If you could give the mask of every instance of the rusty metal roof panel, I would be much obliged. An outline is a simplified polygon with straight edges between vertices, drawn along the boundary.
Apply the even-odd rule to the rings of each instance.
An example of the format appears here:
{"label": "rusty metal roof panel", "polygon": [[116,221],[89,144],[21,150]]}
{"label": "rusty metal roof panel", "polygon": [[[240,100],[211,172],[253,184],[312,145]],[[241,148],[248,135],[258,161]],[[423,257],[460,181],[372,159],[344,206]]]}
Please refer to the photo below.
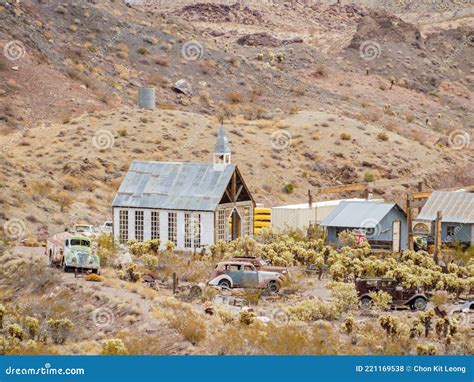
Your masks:
{"label": "rusty metal roof panel", "polygon": [[432,221],[436,220],[438,210],[442,212],[442,221],[446,222],[470,224],[474,223],[474,193],[461,191],[455,192],[435,191],[427,200],[416,220],[425,221]]}
{"label": "rusty metal roof panel", "polygon": [[337,207],[321,222],[321,226],[332,227],[363,228],[372,228],[380,222],[397,204],[391,203],[381,203],[366,201],[354,201],[350,202],[346,201],[341,201]]}
{"label": "rusty metal roof panel", "polygon": [[215,171],[213,164],[162,162],[150,162],[134,161],[126,175],[114,200],[113,207],[149,208],[160,209],[200,211],[215,211],[235,170],[235,165],[229,165],[222,171]]}

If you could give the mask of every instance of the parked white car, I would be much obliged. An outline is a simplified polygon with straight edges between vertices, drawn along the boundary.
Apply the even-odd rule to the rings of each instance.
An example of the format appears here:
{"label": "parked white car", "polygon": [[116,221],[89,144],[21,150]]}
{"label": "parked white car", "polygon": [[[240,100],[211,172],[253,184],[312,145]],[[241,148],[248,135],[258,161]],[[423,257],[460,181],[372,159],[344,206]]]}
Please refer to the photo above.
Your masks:
{"label": "parked white car", "polygon": [[96,228],[92,225],[84,224],[76,224],[78,225],[74,225],[72,232],[87,237],[92,237],[96,236],[98,232],[97,232]]}
{"label": "parked white car", "polygon": [[107,221],[102,225],[100,227],[100,231],[103,233],[107,234],[111,234],[112,232],[113,226],[113,222],[111,221]]}

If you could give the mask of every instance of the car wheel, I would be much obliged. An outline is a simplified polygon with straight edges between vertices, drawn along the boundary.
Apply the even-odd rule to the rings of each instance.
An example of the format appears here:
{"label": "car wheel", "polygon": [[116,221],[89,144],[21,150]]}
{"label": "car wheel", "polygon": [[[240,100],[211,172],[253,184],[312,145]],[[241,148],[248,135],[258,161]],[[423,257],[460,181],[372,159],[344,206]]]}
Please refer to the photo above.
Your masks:
{"label": "car wheel", "polygon": [[55,267],[54,266],[53,259],[52,261],[52,257],[51,254],[48,258],[48,266],[51,268]]}
{"label": "car wheel", "polygon": [[427,302],[424,298],[420,297],[417,297],[414,301],[412,305],[414,309],[415,310],[419,311],[423,311],[425,310],[427,306]]}
{"label": "car wheel", "polygon": [[68,273],[70,270],[70,268],[66,265],[64,261],[62,263],[62,268],[64,272]]}
{"label": "car wheel", "polygon": [[278,293],[278,292],[280,288],[277,282],[273,281],[269,283],[267,287],[270,293]]}
{"label": "car wheel", "polygon": [[229,280],[224,279],[219,281],[218,286],[224,289],[229,289],[231,288],[231,284]]}
{"label": "car wheel", "polygon": [[371,298],[367,297],[364,297],[360,299],[360,307],[363,309],[371,309],[372,307],[372,302]]}

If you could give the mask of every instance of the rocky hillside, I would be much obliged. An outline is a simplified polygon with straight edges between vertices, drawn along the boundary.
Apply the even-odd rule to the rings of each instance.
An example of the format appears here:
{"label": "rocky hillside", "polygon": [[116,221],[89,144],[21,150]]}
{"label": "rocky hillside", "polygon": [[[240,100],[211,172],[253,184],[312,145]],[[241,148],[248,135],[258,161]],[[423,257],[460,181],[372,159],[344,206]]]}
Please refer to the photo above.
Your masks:
{"label": "rocky hillside", "polygon": [[[146,7],[115,2],[84,1],[68,2],[52,0],[27,2],[0,2],[0,45],[4,54],[0,58],[0,133],[2,188],[0,223],[16,216],[27,221],[28,230],[46,229],[53,230],[77,220],[106,221],[112,196],[132,159],[187,160],[208,161],[219,119],[224,119],[235,150],[235,157],[258,200],[268,205],[302,201],[309,188],[375,179],[422,178],[426,187],[446,188],[474,183],[472,131],[473,65],[472,20],[462,3],[447,11],[436,11],[432,23],[422,17],[429,9],[423,1],[401,9],[393,2],[382,9],[367,2],[337,5],[332,2],[314,2],[305,7],[249,3],[237,4],[175,2],[164,7],[149,1]],[[157,87],[157,110],[149,113],[136,109],[138,87],[146,85]],[[392,190],[377,190],[378,194],[401,202],[408,188],[401,186]],[[92,145],[97,133],[96,141],[113,141],[112,150]]]}

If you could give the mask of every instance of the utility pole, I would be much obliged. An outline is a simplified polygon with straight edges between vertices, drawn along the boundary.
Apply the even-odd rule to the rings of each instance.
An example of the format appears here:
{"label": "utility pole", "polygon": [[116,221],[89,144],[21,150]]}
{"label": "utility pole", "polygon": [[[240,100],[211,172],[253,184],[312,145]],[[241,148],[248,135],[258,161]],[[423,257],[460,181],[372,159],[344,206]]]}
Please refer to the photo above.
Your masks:
{"label": "utility pole", "polygon": [[437,214],[435,226],[435,241],[434,260],[437,265],[439,263],[439,259],[441,255],[442,241],[442,212],[438,210]]}
{"label": "utility pole", "polygon": [[407,218],[407,227],[408,249],[411,251],[415,250],[414,249],[414,245],[413,224],[413,216],[412,201],[411,197],[408,193],[407,196],[406,206]]}

